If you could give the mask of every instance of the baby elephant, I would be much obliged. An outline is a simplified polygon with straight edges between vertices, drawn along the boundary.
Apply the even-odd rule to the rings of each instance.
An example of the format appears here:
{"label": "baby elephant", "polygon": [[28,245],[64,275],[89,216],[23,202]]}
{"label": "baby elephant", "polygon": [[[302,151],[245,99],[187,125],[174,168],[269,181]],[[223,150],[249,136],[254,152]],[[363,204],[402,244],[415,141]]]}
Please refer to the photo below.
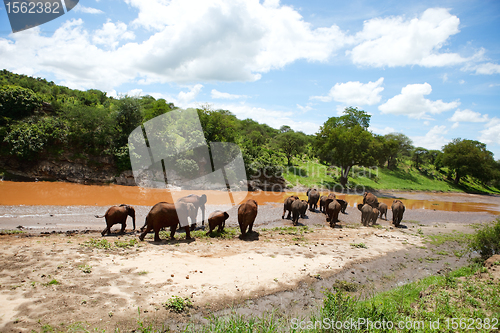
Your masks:
{"label": "baby elephant", "polygon": [[252,199],[250,199],[240,205],[238,209],[238,221],[240,228],[242,238],[247,234],[247,227],[248,229],[248,233],[252,232],[253,225],[258,211],[258,205],[256,201]]}
{"label": "baby elephant", "polygon": [[292,204],[292,218],[293,224],[295,227],[298,223],[299,217],[304,218],[306,215],[306,213],[308,205],[307,201],[303,200],[295,200]]}
{"label": "baby elephant", "polygon": [[387,212],[388,208],[387,204],[383,203],[380,203],[378,208],[380,213],[380,217],[382,220],[382,216],[385,215],[385,220],[387,220]]}
{"label": "baby elephant", "polygon": [[106,211],[105,215],[101,216],[95,215],[96,218],[100,218],[105,217],[106,223],[106,228],[102,232],[102,237],[106,234],[111,234],[110,228],[115,224],[121,224],[121,233],[125,232],[127,216],[131,216],[133,220],[133,230],[135,230],[135,211],[134,207],[124,204],[123,204],[119,206],[112,206]]}
{"label": "baby elephant", "polygon": [[227,212],[223,212],[219,210],[216,210],[210,214],[209,219],[208,217],[209,231],[205,234],[210,234],[217,226],[218,228],[217,232],[222,232],[225,226],[225,222],[229,217],[228,213]]}

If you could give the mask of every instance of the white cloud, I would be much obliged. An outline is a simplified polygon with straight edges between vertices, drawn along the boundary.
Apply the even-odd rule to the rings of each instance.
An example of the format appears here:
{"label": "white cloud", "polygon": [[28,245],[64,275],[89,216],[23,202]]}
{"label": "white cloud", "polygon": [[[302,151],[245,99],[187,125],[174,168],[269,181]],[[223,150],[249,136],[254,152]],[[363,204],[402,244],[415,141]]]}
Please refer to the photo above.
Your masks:
{"label": "white cloud", "polygon": [[434,114],[438,114],[456,108],[460,105],[460,102],[456,101],[448,103],[441,101],[443,100],[432,101],[424,97],[432,92],[431,84],[425,83],[423,84],[410,84],[401,89],[401,94],[397,95],[378,107],[382,114],[406,115],[411,118],[419,119],[428,117],[427,113]]}
{"label": "white cloud", "polygon": [[455,122],[452,126],[452,129],[454,129],[458,127],[459,127],[459,122]]}
{"label": "white cloud", "polygon": [[351,81],[344,83],[338,83],[333,87],[332,87],[327,96],[313,96],[309,99],[324,101],[322,102],[329,102],[333,100],[349,105],[359,106],[366,105],[373,105],[379,103],[381,99],[380,93],[385,89],[381,86],[385,78],[381,77],[375,82],[369,82],[365,84],[358,81]]}
{"label": "white cloud", "polygon": [[481,134],[479,140],[479,141],[483,142],[487,144],[499,144],[500,146],[500,119],[494,116],[488,124],[486,124],[485,129],[480,132]]}
{"label": "white cloud", "polygon": [[500,65],[489,62],[490,63],[485,63],[481,64],[468,66],[464,67],[464,71],[465,70],[475,71],[475,74],[482,74],[487,75],[500,74]]}
{"label": "white cloud", "polygon": [[428,121],[424,121],[424,125],[429,126],[430,124],[430,122]]}
{"label": "white cloud", "polygon": [[105,13],[101,10],[95,8],[87,7],[83,6],[81,3],[74,7],[74,9],[75,11],[89,14],[103,14]]}
{"label": "white cloud", "polygon": [[488,122],[489,118],[487,114],[483,115],[480,114],[482,113],[471,111],[473,110],[466,109],[462,111],[458,109],[459,110],[456,110],[452,117],[448,119],[449,121],[456,122]]}
{"label": "white cloud", "polygon": [[455,16],[450,14],[447,8],[429,8],[419,18],[407,19],[401,16],[385,18],[376,18],[366,21],[362,31],[356,34],[356,39],[360,43],[347,53],[355,64],[360,65],[378,67],[391,67],[413,65],[418,65],[426,67],[438,67],[465,63],[473,58],[464,58],[456,53],[439,53],[441,49],[446,43],[450,37],[458,33],[460,20]]}
{"label": "white cloud", "polygon": [[57,79],[73,88],[97,88],[109,91],[123,83],[136,80],[140,83],[166,82],[189,83],[221,81],[254,81],[260,79],[262,74],[274,69],[279,69],[298,60],[314,62],[326,62],[350,40],[336,25],[315,28],[309,23],[292,7],[269,1],[264,2],[240,0],[125,0],[129,5],[139,12],[132,26],[150,29],[150,37],[138,43],[128,42],[118,46],[117,41],[133,39],[133,34],[121,23],[109,23],[95,34],[85,29],[81,19],[66,22],[51,36],[42,35],[39,29],[31,29],[11,35],[7,38],[0,38],[0,62],[7,70],[32,75],[39,73],[53,73]]}
{"label": "white cloud", "polygon": [[232,99],[247,98],[247,96],[245,95],[238,95],[221,92],[217,91],[216,89],[212,89],[211,94],[211,98],[214,99]]}
{"label": "white cloud", "polygon": [[376,134],[383,135],[390,134],[388,133],[393,133],[397,132],[394,128],[390,127],[380,128],[372,126],[370,126],[369,129],[372,132]]}
{"label": "white cloud", "polygon": [[312,107],[308,105],[304,106],[298,104],[296,105],[299,110],[303,113],[305,113],[312,110],[313,109]]}
{"label": "white cloud", "polygon": [[423,136],[415,136],[409,137],[412,139],[414,147],[422,147],[428,149],[439,150],[450,141],[441,135],[447,133],[445,125],[440,126],[436,125],[427,133]]}
{"label": "white cloud", "polygon": [[187,92],[179,92],[178,96],[177,97],[177,102],[178,106],[183,107],[187,107],[191,104],[190,103],[194,101],[199,93],[203,87],[203,85],[199,84],[194,85],[196,86],[191,87],[189,91]]}
{"label": "white cloud", "polygon": [[114,23],[109,20],[103,25],[102,29],[97,30],[93,33],[92,42],[97,45],[104,45],[113,49],[115,49],[118,45],[120,40],[131,40],[135,39],[135,35],[133,32],[129,31],[126,24],[121,22]]}

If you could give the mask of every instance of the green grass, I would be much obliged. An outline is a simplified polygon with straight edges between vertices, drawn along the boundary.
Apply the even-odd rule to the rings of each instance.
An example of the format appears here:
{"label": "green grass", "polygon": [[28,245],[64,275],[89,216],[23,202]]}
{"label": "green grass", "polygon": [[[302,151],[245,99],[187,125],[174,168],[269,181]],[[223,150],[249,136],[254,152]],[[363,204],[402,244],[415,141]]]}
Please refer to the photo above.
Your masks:
{"label": "green grass", "polygon": [[0,235],[8,235],[23,234],[27,232],[22,230],[16,229],[12,229],[10,230],[0,230]]}
{"label": "green grass", "polygon": [[[458,192],[491,193],[500,193],[500,189],[489,187],[469,177],[464,177],[458,185],[447,179],[446,174],[437,170],[431,165],[422,166],[419,170],[412,166],[409,161],[404,161],[399,165],[398,169],[392,170],[385,168],[367,168],[353,167],[349,175],[349,180],[348,187],[353,188],[357,186],[364,186],[365,188],[377,190],[399,190],[404,191],[408,190],[427,191]],[[340,189],[339,181],[340,169],[336,167],[330,168],[317,162],[308,160],[300,160],[296,158],[293,161],[294,165],[285,169],[283,175],[286,180],[294,186],[302,186],[310,188],[328,188],[332,190]]]}
{"label": "green grass", "polygon": [[140,244],[136,238],[133,238],[127,241],[116,240],[113,242],[111,242],[106,239],[102,238],[98,239],[94,238],[91,238],[91,239],[80,244],[82,246],[99,249],[107,249],[107,250],[119,248],[125,249],[126,248],[130,248]]}
{"label": "green grass", "polygon": [[187,298],[183,298],[179,296],[172,296],[171,298],[164,303],[163,304],[166,308],[178,313],[181,313],[188,310],[188,308],[189,308],[193,306],[191,301]]}
{"label": "green grass", "polygon": [[363,243],[351,243],[350,246],[356,248],[362,248],[366,249],[368,247]]}

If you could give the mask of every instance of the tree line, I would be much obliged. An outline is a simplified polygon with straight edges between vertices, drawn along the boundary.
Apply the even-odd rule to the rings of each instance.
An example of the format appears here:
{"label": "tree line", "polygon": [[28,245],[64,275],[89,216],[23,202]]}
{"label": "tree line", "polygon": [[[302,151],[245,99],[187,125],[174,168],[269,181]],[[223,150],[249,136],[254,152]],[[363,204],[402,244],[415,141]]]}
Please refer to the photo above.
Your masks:
{"label": "tree line", "polygon": [[[343,187],[347,185],[350,170],[355,166],[379,166],[393,170],[398,168],[402,161],[409,160],[418,170],[424,165],[433,164],[438,170],[445,169],[457,185],[462,177],[472,176],[484,183],[498,186],[500,177],[500,164],[486,148],[485,144],[473,140],[455,139],[440,150],[430,150],[420,147],[414,147],[411,140],[401,132],[384,135],[376,135],[369,131],[370,117],[365,111],[352,107],[346,108],[342,116],[329,118],[315,135],[308,135],[284,125],[278,130],[250,119],[240,120],[228,110],[214,110],[208,105],[202,105],[197,110],[204,133],[207,142],[230,142],[238,144],[242,151],[248,177],[267,167],[267,173],[292,165],[295,157],[303,157],[318,160],[325,164],[339,167],[341,171],[340,182]],[[127,143],[130,132],[145,122],[167,112],[178,109],[174,104],[151,96],[113,98],[96,89],[82,91],[67,88],[41,78],[36,78],[16,74],[3,70],[0,75],[0,156],[34,161],[49,156],[54,159],[69,154],[108,155],[113,156],[118,172],[131,169]]]}

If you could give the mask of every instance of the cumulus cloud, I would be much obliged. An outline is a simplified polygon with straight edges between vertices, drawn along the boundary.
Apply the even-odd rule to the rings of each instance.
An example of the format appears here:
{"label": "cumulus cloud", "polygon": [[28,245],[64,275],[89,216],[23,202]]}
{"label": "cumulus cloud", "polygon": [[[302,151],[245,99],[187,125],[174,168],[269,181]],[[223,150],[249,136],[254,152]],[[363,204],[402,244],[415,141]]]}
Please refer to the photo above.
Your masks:
{"label": "cumulus cloud", "polygon": [[305,113],[312,110],[313,109],[312,107],[308,105],[304,106],[297,104],[296,103],[297,108],[303,113]]}
{"label": "cumulus cloud", "polygon": [[446,44],[449,38],[459,32],[459,18],[449,13],[448,9],[440,8],[429,8],[419,18],[407,19],[401,16],[384,18],[376,18],[366,21],[362,31],[356,34],[357,46],[347,53],[355,64],[365,66],[382,67],[386,66],[391,67],[413,65],[418,65],[426,67],[438,67],[451,65],[462,64],[472,59],[463,57],[456,53],[440,53],[441,48]]}
{"label": "cumulus cloud", "polygon": [[380,128],[373,126],[370,125],[369,130],[370,131],[376,134],[380,135],[384,135],[397,132],[394,128],[390,127]]}
{"label": "cumulus cloud", "polygon": [[480,132],[481,134],[479,140],[479,141],[483,142],[487,144],[499,144],[500,146],[500,119],[496,117],[493,117],[487,125],[486,123],[485,129]]}
{"label": "cumulus cloud", "polygon": [[425,98],[424,96],[429,95],[432,91],[431,84],[425,83],[423,84],[410,84],[401,89],[401,94],[397,95],[378,107],[382,114],[406,115],[411,118],[419,119],[428,117],[428,114],[438,114],[456,108],[460,105],[459,101],[447,103],[441,100],[433,101]]}
{"label": "cumulus cloud", "polygon": [[458,109],[459,110],[456,110],[452,117],[448,119],[449,121],[456,122],[488,122],[489,118],[487,114],[483,115],[480,114],[482,113],[471,111],[473,110],[466,109],[462,111]]}
{"label": "cumulus cloud", "polygon": [[191,87],[189,91],[187,92],[179,92],[178,96],[177,97],[177,104],[181,107],[188,107],[196,98],[199,93],[203,87],[203,85],[199,84],[194,85],[196,86]]}
{"label": "cumulus cloud", "polygon": [[474,71],[476,75],[477,74],[490,75],[496,74],[500,74],[500,65],[495,63],[487,62],[489,63],[485,63],[474,65],[470,65],[464,66],[463,70],[466,71]]}
{"label": "cumulus cloud", "polygon": [[351,81],[344,83],[337,83],[330,90],[327,96],[313,96],[309,99],[318,100],[325,102],[329,102],[333,100],[343,103],[346,105],[354,105],[358,106],[367,105],[373,105],[379,103],[381,99],[380,93],[385,89],[381,86],[385,78],[381,77],[375,82],[362,83],[358,81]]}
{"label": "cumulus cloud", "polygon": [[212,89],[211,94],[211,98],[214,99],[234,99],[245,98],[248,96],[244,95],[239,95],[226,93],[217,91],[216,89]]}
{"label": "cumulus cloud", "polygon": [[[139,79],[139,83],[167,82],[188,83],[223,81],[254,81],[260,79],[262,74],[274,69],[279,69],[298,60],[314,62],[326,62],[341,48],[345,46],[349,39],[336,25],[316,28],[304,20],[297,10],[278,1],[212,0],[124,0],[132,7],[138,11],[137,18],[131,23],[134,28],[149,29],[150,35],[145,41],[116,44],[122,40],[131,40],[134,36],[123,23],[107,23],[99,30],[94,33],[84,29],[83,20],[66,21],[52,36],[41,35],[40,29],[31,29],[0,39],[0,63],[9,70],[26,74],[52,72],[60,80],[74,88],[97,88],[109,91],[123,83]],[[88,10],[79,5],[80,10]],[[93,76],[92,83],[87,80]]]}
{"label": "cumulus cloud", "polygon": [[135,35],[132,31],[128,31],[127,24],[120,22],[114,23],[108,20],[101,29],[95,31],[92,37],[92,42],[97,45],[103,45],[115,49],[118,45],[120,40],[131,40],[135,39]]}
{"label": "cumulus cloud", "polygon": [[441,134],[447,134],[446,126],[443,125],[441,126],[436,125],[423,136],[415,136],[409,137],[412,139],[414,147],[422,147],[427,149],[440,150],[445,145],[451,141],[447,139]]}
{"label": "cumulus cloud", "polygon": [[105,13],[101,10],[94,8],[90,7],[86,7],[80,4],[79,4],[73,9],[77,12],[80,12],[90,14],[103,14]]}

